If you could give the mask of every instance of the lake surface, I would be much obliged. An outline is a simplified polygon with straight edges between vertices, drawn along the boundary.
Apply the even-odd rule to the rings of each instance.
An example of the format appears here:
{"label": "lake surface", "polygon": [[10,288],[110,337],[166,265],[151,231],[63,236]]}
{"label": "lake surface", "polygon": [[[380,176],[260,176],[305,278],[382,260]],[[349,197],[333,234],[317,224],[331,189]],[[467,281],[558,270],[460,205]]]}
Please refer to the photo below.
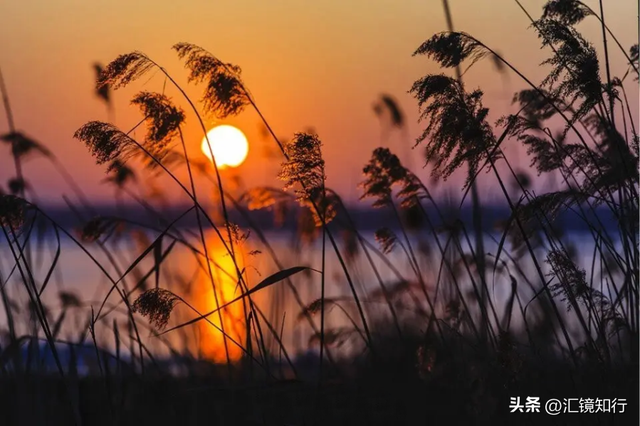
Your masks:
{"label": "lake surface", "polygon": [[[432,238],[422,241],[410,236],[411,251],[404,241],[385,257],[373,248],[380,248],[372,234],[366,234],[367,254],[361,248],[354,254],[343,234],[337,234],[335,239],[348,271],[348,277],[327,237],[325,264],[326,329],[345,330],[361,324],[358,309],[352,298],[355,289],[368,321],[389,321],[390,311],[380,289],[381,281],[390,293],[399,289],[405,294],[398,296],[399,316],[410,319],[418,304],[427,305],[421,283],[433,298],[442,300],[453,280],[458,280],[465,297],[473,298],[473,288],[464,268],[464,261],[455,256],[452,265],[456,272],[453,279],[440,261],[437,243]],[[42,298],[53,324],[64,314],[59,339],[77,342],[90,317],[92,307],[95,315],[112,286],[112,280],[118,280],[134,261],[153,242],[148,235],[107,241],[104,250],[96,244],[85,244],[86,252],[68,237],[61,238],[59,256]],[[175,244],[162,264],[158,285],[176,293],[200,313],[208,312],[240,295],[235,265],[217,236],[209,231],[206,239],[211,271],[201,255],[197,256],[185,245]],[[303,308],[321,297],[322,275],[312,270],[306,270],[256,293],[251,297],[257,307],[250,317],[260,317],[260,331],[271,354],[281,354],[276,340],[280,340],[291,357],[317,347],[308,318],[301,314]],[[255,234],[235,246],[239,267],[249,288],[277,271],[298,266],[307,266],[316,270],[322,270],[322,239],[307,242],[289,232],[268,232],[264,236],[269,245],[264,245]],[[226,351],[222,333],[205,320],[156,338],[146,319],[137,317],[138,329],[150,351],[161,357],[169,354],[169,347],[178,352],[217,361],[224,361],[227,351],[233,360],[242,357],[242,349],[228,340]],[[532,298],[541,282],[526,253],[516,264],[503,254],[497,273],[493,273],[493,260],[489,260],[487,282],[496,311],[502,312],[511,290],[510,273],[517,280],[519,296],[525,303]],[[100,346],[113,351],[116,327],[122,342],[119,350],[124,354],[131,350],[126,310],[118,292],[112,292],[100,314],[101,319],[96,326],[96,340]],[[0,272],[8,294],[15,306],[14,313],[20,333],[27,333],[33,323],[30,319],[27,294],[9,248],[4,243],[0,252]],[[156,284],[153,250],[117,285],[122,291],[131,292],[131,304],[140,293],[140,288],[153,288]],[[36,246],[34,238],[29,251],[36,281],[41,287],[55,258],[58,244],[55,238],[46,238],[41,246]],[[222,323],[227,334],[240,343],[247,341],[246,319],[252,307],[239,300],[222,313]],[[594,245],[589,235],[574,233],[565,239],[577,249],[576,258],[589,277]],[[180,302],[172,313],[168,328],[198,316],[193,310]],[[336,341],[337,352],[360,348],[358,333],[351,332]],[[485,238],[485,251],[492,254],[497,253],[499,234]],[[61,303],[60,292],[73,293],[81,303],[79,307]],[[469,252],[469,241],[465,241],[457,248],[450,243],[451,253]],[[0,307],[0,327],[5,330],[7,323],[6,311]],[[220,327],[220,316],[215,314],[208,317],[213,324]],[[416,258],[421,282],[411,261],[412,256]],[[163,252],[169,248],[171,241],[166,237],[162,246]],[[310,317],[319,329],[320,314]],[[542,250],[537,260],[547,269]],[[202,247],[194,237],[190,241],[199,251]],[[441,235],[440,244],[447,245],[447,236]],[[438,305],[440,315],[444,315],[444,305]],[[504,252],[514,255],[507,243]],[[211,284],[211,275],[216,287],[216,294]],[[260,339],[252,329],[254,341]]]}

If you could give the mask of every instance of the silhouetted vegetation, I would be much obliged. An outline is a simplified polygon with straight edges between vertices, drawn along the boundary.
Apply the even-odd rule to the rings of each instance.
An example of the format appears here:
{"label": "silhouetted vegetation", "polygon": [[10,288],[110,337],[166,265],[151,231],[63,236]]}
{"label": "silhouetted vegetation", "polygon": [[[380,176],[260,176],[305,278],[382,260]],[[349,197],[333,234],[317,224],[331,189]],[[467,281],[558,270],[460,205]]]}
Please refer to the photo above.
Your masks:
{"label": "silhouetted vegetation", "polygon": [[[538,84],[476,36],[456,31],[444,0],[449,29],[426,40],[414,53],[455,71],[455,78],[443,73],[425,75],[408,88],[417,101],[423,132],[411,146],[412,165],[406,165],[388,146],[375,149],[362,169],[361,202],[380,211],[388,225],[367,236],[337,192],[327,187],[321,137],[305,131],[284,142],[277,137],[241,78],[241,69],[190,43],[172,46],[194,84],[203,89],[199,107],[164,68],[142,52],[123,54],[104,67],[96,65],[96,95],[108,106],[108,121],[89,121],[73,135],[108,173],[105,183],[140,206],[156,221],[143,223],[134,217],[96,215],[83,193],[51,151],[15,128],[2,75],[0,85],[10,128],[1,137],[16,173],[0,196],[1,246],[7,257],[0,264],[0,294],[6,323],[0,343],[0,408],[9,424],[426,424],[446,421],[453,424],[637,424],[639,295],[638,196],[638,132],[624,86],[638,79],[638,46],[622,47],[607,25],[602,6],[596,12],[578,0],[550,0],[531,25],[550,57],[542,63],[549,74]],[[232,192],[214,160],[208,165],[195,160],[182,135],[186,120],[196,120],[206,139],[205,115],[223,119],[249,108],[255,109],[273,145],[281,152],[279,177],[283,188],[258,187]],[[39,203],[20,167],[26,156],[39,156],[51,161],[76,193],[77,200],[64,199],[80,225],[73,230],[56,222]],[[491,123],[482,88],[468,88],[462,77],[476,62],[486,59],[518,77],[525,87],[513,96],[518,111]],[[559,415],[509,413],[509,397],[530,395],[545,398],[627,398],[627,414]],[[71,292],[59,289],[57,306],[48,306],[43,294],[57,291],[51,283],[60,279],[59,257],[69,246],[91,259],[102,281],[108,290],[100,300],[86,300]],[[121,129],[113,123],[112,91],[134,84],[156,71],[180,92],[181,99],[143,90],[131,99],[143,116],[134,129]],[[483,171],[491,175],[511,213],[491,232],[484,226],[477,177]],[[143,175],[165,174],[191,203],[180,215],[168,215],[157,188],[146,198]],[[295,223],[296,231],[288,251],[252,221],[252,210],[273,210],[275,224]],[[533,193],[533,176],[515,166],[504,148],[506,144],[522,144],[538,177],[555,182],[549,193]],[[406,129],[406,116],[393,97],[384,93],[373,105],[384,128]],[[430,188],[461,170],[467,172],[460,199],[435,198]],[[586,19],[596,19],[602,28],[603,56],[575,27]],[[585,223],[581,244],[564,231],[558,218],[569,211]],[[629,68],[621,78],[611,74],[611,48],[622,50]],[[474,215],[470,228],[458,215],[469,194]],[[252,282],[252,259],[260,257],[267,266],[257,283]],[[425,183],[416,175],[415,165],[428,165],[435,181]],[[617,229],[605,226],[596,210],[605,210],[616,220]],[[188,215],[195,215],[195,229],[176,225]],[[179,249],[193,262],[174,260]],[[206,191],[197,179],[210,183],[216,191]],[[143,126],[147,133],[137,138],[132,132]],[[242,217],[242,228],[230,218]]]}

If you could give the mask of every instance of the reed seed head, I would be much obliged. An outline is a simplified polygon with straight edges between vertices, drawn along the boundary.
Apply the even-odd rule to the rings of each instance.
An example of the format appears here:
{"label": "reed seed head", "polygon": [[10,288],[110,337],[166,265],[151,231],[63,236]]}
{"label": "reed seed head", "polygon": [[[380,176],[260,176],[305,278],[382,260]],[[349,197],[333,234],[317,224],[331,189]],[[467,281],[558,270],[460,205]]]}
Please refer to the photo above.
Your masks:
{"label": "reed seed head", "polygon": [[168,323],[171,314],[175,306],[180,300],[175,294],[168,290],[160,288],[155,288],[146,291],[137,298],[133,305],[133,311],[139,313],[143,316],[148,318],[151,323],[159,330],[163,330]]}
{"label": "reed seed head", "polygon": [[45,147],[33,139],[18,131],[14,131],[0,136],[0,140],[9,144],[11,143],[12,155],[17,158],[21,158],[31,153],[36,152],[46,157],[51,157],[51,152]]}
{"label": "reed seed head", "polygon": [[135,51],[133,52],[121,55],[107,65],[105,69],[99,74],[96,85],[96,89],[99,93],[106,86],[116,89],[123,87],[136,80],[153,68],[155,64],[142,52]]}
{"label": "reed seed head", "polygon": [[223,62],[199,46],[188,43],[179,43],[173,46],[180,59],[185,59],[185,67],[190,71],[189,82],[205,83],[205,92],[202,98],[204,111],[219,118],[223,118],[239,114],[250,101],[249,96],[240,77],[242,69],[235,65]]}
{"label": "reed seed head", "polygon": [[92,121],[87,123],[75,132],[74,138],[82,141],[87,147],[96,160],[97,164],[113,163],[117,159],[122,162],[135,144],[130,137],[113,125],[108,123],[97,121]]}
{"label": "reed seed head", "polygon": [[579,23],[588,16],[592,14],[591,10],[584,5],[580,0],[551,0],[546,3],[543,10],[543,18],[553,19],[565,25],[572,26]]}
{"label": "reed seed head", "polygon": [[393,231],[388,228],[384,227],[376,230],[374,235],[376,240],[380,246],[383,253],[388,254],[392,252],[396,245],[397,241],[397,237]]}
{"label": "reed seed head", "polygon": [[[420,121],[426,121],[427,125],[421,136],[417,140],[415,145],[426,142],[425,155],[427,162],[433,165],[432,175],[446,179],[456,170],[466,163],[475,172],[489,155],[500,156],[499,152],[491,149],[497,144],[491,127],[486,120],[489,110],[482,105],[482,91],[476,90],[468,94],[458,81],[445,75],[428,75],[415,82],[410,92],[418,99],[421,112]],[[471,184],[470,176],[465,183],[465,188]]]}
{"label": "reed seed head", "polygon": [[168,97],[161,94],[149,92],[141,92],[132,99],[131,103],[140,107],[148,126],[148,131],[146,137],[147,144],[156,150],[160,150],[172,139],[177,135],[179,127],[184,123],[185,117],[184,113],[180,108],[173,105]]}
{"label": "reed seed head", "polygon": [[4,194],[0,192],[0,225],[14,231],[19,231],[24,224],[29,206],[27,202],[23,199],[14,195]]}

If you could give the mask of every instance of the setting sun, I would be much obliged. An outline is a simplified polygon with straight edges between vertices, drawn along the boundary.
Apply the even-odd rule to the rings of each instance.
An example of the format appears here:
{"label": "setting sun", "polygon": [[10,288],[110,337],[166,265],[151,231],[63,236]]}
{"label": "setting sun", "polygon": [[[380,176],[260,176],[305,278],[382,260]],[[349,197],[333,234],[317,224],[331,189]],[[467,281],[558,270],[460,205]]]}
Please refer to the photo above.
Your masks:
{"label": "setting sun", "polygon": [[207,141],[207,138],[203,138],[201,147],[204,154],[211,160],[211,151],[213,152],[218,168],[236,167],[243,163],[247,156],[249,147],[247,139],[240,129],[230,125],[219,125],[210,130],[207,134],[211,147],[210,151]]}

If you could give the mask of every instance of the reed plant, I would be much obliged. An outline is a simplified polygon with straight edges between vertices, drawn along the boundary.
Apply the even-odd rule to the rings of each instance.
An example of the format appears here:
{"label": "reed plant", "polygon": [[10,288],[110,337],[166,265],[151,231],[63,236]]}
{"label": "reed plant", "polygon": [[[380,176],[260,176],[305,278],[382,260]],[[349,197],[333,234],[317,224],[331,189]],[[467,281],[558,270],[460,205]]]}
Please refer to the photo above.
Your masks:
{"label": "reed plant", "polygon": [[[637,400],[639,306],[638,301],[638,133],[626,87],[638,81],[638,46],[624,49],[608,26],[601,0],[597,11],[578,0],[549,0],[537,20],[517,1],[549,55],[543,63],[548,74],[540,83],[474,35],[455,31],[448,1],[443,1],[448,30],[435,34],[416,49],[414,56],[425,56],[456,75],[429,74],[416,81],[409,91],[417,100],[423,131],[415,142],[409,167],[387,147],[376,148],[362,171],[361,200],[379,211],[386,223],[371,236],[339,194],[327,186],[321,136],[303,131],[284,143],[278,138],[243,80],[240,68],[191,43],[179,43],[172,47],[188,73],[188,82],[204,88],[199,108],[164,67],[140,51],[121,55],[104,67],[97,66],[96,94],[108,105],[108,120],[88,122],[73,137],[85,145],[121,197],[139,205],[153,220],[98,214],[54,153],[16,128],[2,74],[0,84],[9,131],[0,138],[8,146],[16,174],[0,197],[0,226],[7,255],[0,264],[0,294],[7,323],[0,349],[1,404],[13,404],[13,421],[72,424],[198,423],[207,418],[222,424],[332,423],[337,421],[420,424],[443,415],[455,421],[508,422],[507,398],[525,393],[564,398],[583,391]],[[234,195],[224,180],[208,140],[205,117],[224,119],[241,113],[253,108],[282,157],[279,175],[284,187],[255,187]],[[519,78],[525,88],[513,95],[518,111],[491,123],[482,90],[468,87],[462,75],[484,58]],[[22,162],[31,155],[51,161],[76,195],[64,200],[81,227],[67,228],[48,213],[23,174]],[[58,280],[66,240],[98,269],[106,288],[103,297],[88,301],[62,289],[58,295],[61,308],[56,316],[44,297]],[[134,84],[153,71],[161,74],[182,96],[177,102],[163,92],[141,91],[130,100],[143,116],[137,125],[124,131],[115,125],[111,91]],[[138,175],[164,175],[190,201],[177,216],[140,192],[147,189]],[[509,212],[492,230],[482,205],[479,176],[484,170],[496,185]],[[270,210],[275,222],[297,218],[293,250],[287,251],[255,220],[257,210]],[[539,194],[505,149],[507,143],[525,147],[533,171],[556,185]],[[212,164],[202,164],[189,149],[184,136],[185,121],[194,119],[209,146]],[[460,192],[448,200],[432,196],[434,181],[445,180],[461,169],[467,174]],[[202,361],[203,328],[221,335],[224,357],[216,362]],[[561,222],[566,216],[582,223],[591,252],[579,252]],[[392,97],[384,94],[375,108],[380,117],[386,107],[393,126],[405,129],[405,115]],[[598,20],[602,39],[589,42],[575,27],[586,19]],[[215,304],[201,310],[194,277],[204,277]],[[273,267],[254,284],[249,260],[259,257]],[[307,329],[307,358],[288,343],[301,328]],[[612,74],[613,46],[627,61],[627,72],[619,77]],[[194,272],[172,262],[176,247],[189,255],[194,264]],[[424,183],[413,165],[426,162],[434,180]],[[288,310],[260,296],[286,293]],[[468,194],[471,199],[471,223],[460,216]],[[208,200],[203,182],[215,188],[214,207]],[[224,250],[212,254],[210,233]],[[221,289],[229,279],[235,288],[230,297]],[[310,263],[299,255],[305,251],[319,258]],[[144,125],[147,134],[137,138],[133,132]],[[196,227],[180,226],[188,218],[195,220]],[[602,43],[604,53],[599,56],[593,43]],[[133,241],[135,256],[125,247]],[[78,371],[87,362],[89,372]]]}

